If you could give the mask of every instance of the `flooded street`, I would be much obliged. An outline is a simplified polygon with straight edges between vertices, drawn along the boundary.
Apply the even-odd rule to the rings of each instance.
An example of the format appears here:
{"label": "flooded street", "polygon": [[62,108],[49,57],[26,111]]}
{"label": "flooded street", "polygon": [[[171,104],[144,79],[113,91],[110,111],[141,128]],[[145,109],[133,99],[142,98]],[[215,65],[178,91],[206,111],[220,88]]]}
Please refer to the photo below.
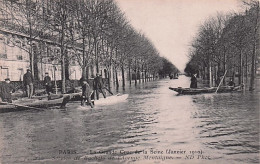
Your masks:
{"label": "flooded street", "polygon": [[34,110],[5,113],[0,113],[0,163],[69,163],[191,163],[259,163],[259,90],[252,92],[244,92],[177,96],[176,92],[171,91],[167,87],[189,87],[190,79],[181,75],[180,78],[175,80],[166,79],[139,84],[131,87],[126,87],[125,93],[129,94],[128,99],[115,104],[111,104],[104,106],[97,106],[93,109],[80,107],[79,104],[68,104],[68,109],[48,109],[40,111]]}

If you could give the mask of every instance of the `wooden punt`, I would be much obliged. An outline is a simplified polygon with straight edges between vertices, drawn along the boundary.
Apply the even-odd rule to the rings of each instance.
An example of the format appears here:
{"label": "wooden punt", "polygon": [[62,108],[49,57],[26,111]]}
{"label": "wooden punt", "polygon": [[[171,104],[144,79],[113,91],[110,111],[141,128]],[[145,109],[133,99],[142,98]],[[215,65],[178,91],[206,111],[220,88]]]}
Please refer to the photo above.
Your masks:
{"label": "wooden punt", "polygon": [[14,101],[12,103],[0,102],[0,113],[3,112],[15,111],[19,110],[36,109],[44,109],[55,106],[65,106],[68,101],[69,101],[71,97],[69,94],[65,95],[59,94],[61,95],[51,95],[50,97],[46,96],[35,96],[31,99],[27,98],[20,98],[16,100],[12,100]]}
{"label": "wooden punt", "polygon": [[[201,94],[208,93],[212,93],[216,92],[217,88],[218,87],[202,88],[185,88],[179,87],[177,88],[169,87],[170,90],[174,90],[172,91],[178,92],[178,94],[188,95]],[[217,93],[224,93],[236,91],[241,90],[243,86],[238,86],[234,87],[228,86],[222,86],[218,89]]]}

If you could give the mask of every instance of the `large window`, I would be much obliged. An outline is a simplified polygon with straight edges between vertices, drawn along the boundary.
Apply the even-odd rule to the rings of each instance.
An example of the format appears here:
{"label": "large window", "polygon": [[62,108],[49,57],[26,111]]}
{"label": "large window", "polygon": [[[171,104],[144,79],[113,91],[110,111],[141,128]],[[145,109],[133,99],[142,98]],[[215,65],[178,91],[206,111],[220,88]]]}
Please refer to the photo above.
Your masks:
{"label": "large window", "polygon": [[15,43],[15,47],[13,47],[13,56],[15,57],[16,55],[16,59],[19,60],[23,60],[22,52],[21,45],[22,45],[20,41],[16,40]]}
{"label": "large window", "polygon": [[1,76],[0,77],[0,81],[4,81],[4,79],[9,77],[9,72],[8,68],[4,67],[0,67],[0,72]]}
{"label": "large window", "polygon": [[23,56],[21,55],[17,55],[17,60],[23,60]]}
{"label": "large window", "polygon": [[6,45],[3,38],[0,38],[0,48],[1,46],[0,51],[0,58],[3,59],[7,59],[6,46]]}

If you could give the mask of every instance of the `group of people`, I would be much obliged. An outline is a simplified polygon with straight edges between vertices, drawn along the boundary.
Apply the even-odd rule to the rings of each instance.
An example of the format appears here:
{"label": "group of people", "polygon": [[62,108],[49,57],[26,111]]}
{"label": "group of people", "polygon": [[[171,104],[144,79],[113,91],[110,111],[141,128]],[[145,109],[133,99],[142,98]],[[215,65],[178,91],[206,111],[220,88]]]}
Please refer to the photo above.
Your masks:
{"label": "group of people", "polygon": [[[15,87],[11,84],[9,83],[11,82],[10,78],[6,78],[4,84],[3,82],[1,86],[0,84],[0,95],[2,102],[12,103],[12,98],[11,93],[14,93],[15,91]],[[30,69],[27,69],[27,72],[24,74],[23,79],[23,83],[25,88],[26,94],[26,95],[28,98],[32,98],[34,91],[34,86],[33,82],[34,82],[33,76]],[[52,91],[51,86],[51,79],[48,74],[49,73],[45,73],[44,84],[45,85],[47,94],[50,95],[51,91]]]}
{"label": "group of people", "polygon": [[[192,74],[191,79],[190,88],[197,88],[197,74],[195,73],[196,74]],[[233,78],[230,78],[230,81],[228,82],[228,86],[235,87],[235,82],[234,84]],[[218,77],[216,80],[216,86],[220,86],[219,85],[221,81],[221,78],[223,78],[223,75],[222,77]]]}
{"label": "group of people", "polygon": [[[106,98],[106,95],[103,90],[103,80],[100,74],[96,74],[96,77],[94,78],[93,85],[93,89],[92,89],[87,81],[87,79],[81,79],[82,85],[82,96],[81,105],[85,106],[87,101],[92,108],[94,104],[93,104],[90,98],[94,99],[95,95],[98,101],[99,97],[99,93],[102,93],[103,97]],[[3,82],[0,86],[0,95],[2,102],[12,103],[12,98],[11,93],[15,93],[15,88],[14,86],[10,84],[10,78],[6,78],[4,84]],[[33,76],[30,69],[27,69],[27,71],[24,75],[23,78],[23,82],[25,89],[27,98],[32,98],[34,91],[34,81]],[[48,73],[45,73],[45,76],[43,82],[47,93],[49,97],[52,91],[52,83],[51,78]]]}
{"label": "group of people", "polygon": [[92,89],[87,81],[88,80],[83,78],[81,79],[82,83],[82,96],[81,105],[84,106],[86,105],[86,102],[93,108],[94,105],[91,100],[92,99],[94,99],[95,95],[98,101],[99,99],[99,93],[102,93],[103,97],[106,98],[106,96],[103,90],[103,81],[101,76],[97,72],[95,79],[94,77],[93,85],[93,89]]}
{"label": "group of people", "polygon": [[[27,69],[27,72],[24,74],[23,79],[23,83],[26,89],[26,94],[28,98],[32,98],[34,91],[34,86],[33,82],[34,82],[33,76],[30,69]],[[46,90],[46,92],[49,96],[52,91],[52,88],[51,79],[48,73],[46,71],[44,79],[44,83]]]}

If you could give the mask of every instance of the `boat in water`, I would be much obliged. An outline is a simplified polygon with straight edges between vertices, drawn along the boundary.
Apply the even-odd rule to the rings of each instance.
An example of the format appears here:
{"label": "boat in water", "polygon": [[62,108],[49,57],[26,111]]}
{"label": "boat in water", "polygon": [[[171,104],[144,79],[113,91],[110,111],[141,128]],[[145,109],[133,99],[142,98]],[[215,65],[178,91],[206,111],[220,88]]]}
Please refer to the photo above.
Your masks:
{"label": "boat in water", "polygon": [[71,95],[70,94],[66,94],[62,95],[62,94],[57,95],[53,94],[54,95],[46,96],[33,96],[31,99],[27,98],[20,98],[15,100],[14,99],[12,103],[2,102],[0,102],[0,113],[3,112],[7,112],[20,110],[35,109],[44,109],[55,106],[64,107],[69,100],[71,99]]}
{"label": "boat in water", "polygon": [[185,88],[179,87],[177,88],[169,87],[169,89],[174,91],[178,93],[178,94],[189,95],[199,94],[210,93],[215,93],[217,90],[217,93],[223,93],[237,91],[241,90],[244,87],[242,86],[238,86],[234,87],[230,86],[220,86],[222,87],[217,88],[219,87],[201,88]]}
{"label": "boat in water", "polygon": [[118,95],[113,95],[105,98],[101,98],[98,100],[91,100],[93,101],[95,105],[110,105],[119,103],[124,101],[128,98],[128,94],[116,94]]}
{"label": "boat in water", "polygon": [[[97,100],[91,99],[92,103],[94,104],[94,108],[96,106],[101,106],[117,104],[123,102],[127,99],[129,95],[127,94],[115,94],[117,95],[112,95],[108,96],[105,98],[102,97]],[[70,102],[79,104],[80,106],[81,102],[80,104],[81,98],[80,94],[76,95],[78,96],[74,96],[71,100],[70,98]],[[91,106],[87,103],[87,102],[86,100],[86,106],[82,106],[81,108],[87,108]]]}

